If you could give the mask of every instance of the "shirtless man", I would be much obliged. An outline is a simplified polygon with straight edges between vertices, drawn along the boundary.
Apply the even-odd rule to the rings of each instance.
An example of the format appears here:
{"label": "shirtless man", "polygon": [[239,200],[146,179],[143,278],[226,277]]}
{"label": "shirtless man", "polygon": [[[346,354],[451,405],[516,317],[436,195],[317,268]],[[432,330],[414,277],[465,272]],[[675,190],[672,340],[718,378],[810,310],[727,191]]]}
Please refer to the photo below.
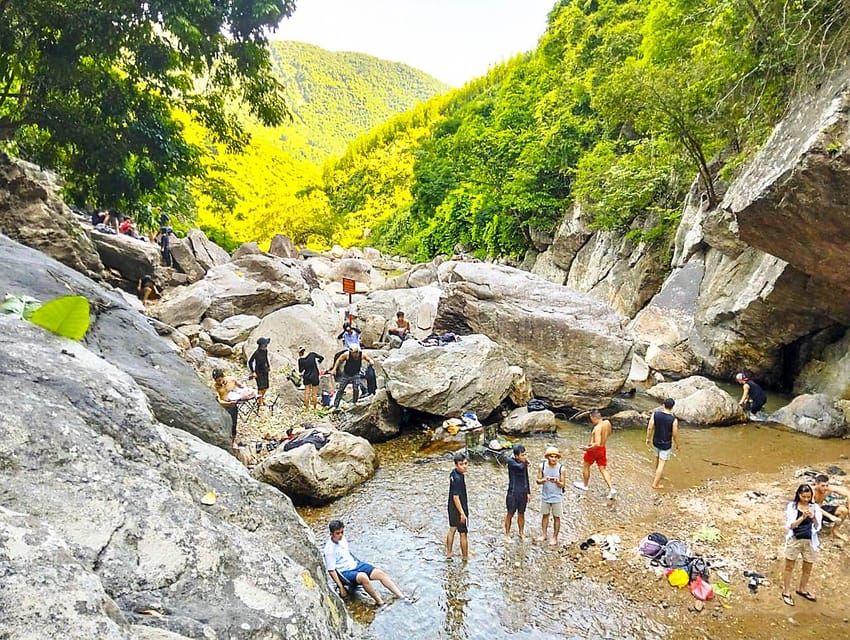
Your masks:
{"label": "shirtless man", "polygon": [[608,499],[613,499],[618,492],[612,485],[610,474],[607,468],[607,457],[606,442],[612,431],[612,426],[609,420],[602,418],[598,409],[590,412],[590,420],[593,427],[589,444],[583,447],[585,451],[583,458],[583,482],[575,481],[572,485],[582,491],[587,491],[589,487],[590,470],[593,463],[596,463],[603,478],[609,488]]}
{"label": "shirtless man", "polygon": [[812,501],[821,507],[824,522],[829,521],[833,522],[833,534],[843,539],[843,536],[837,535],[837,530],[848,517],[848,504],[832,504],[825,502],[828,497],[836,496],[843,496],[850,504],[850,490],[842,486],[830,486],[828,476],[824,474],[820,474],[815,477],[815,482]]}
{"label": "shirtless man", "polygon": [[245,387],[233,376],[225,376],[221,369],[216,369],[211,373],[214,380],[214,388],[217,394],[217,399],[220,405],[227,411],[231,418],[232,423],[231,434],[231,446],[235,445],[237,430],[238,408],[238,401],[253,394],[253,391]]}
{"label": "shirtless man", "polygon": [[405,315],[403,311],[397,311],[396,326],[389,329],[387,333],[399,337],[402,341],[405,340],[410,330],[410,323],[405,319]]}

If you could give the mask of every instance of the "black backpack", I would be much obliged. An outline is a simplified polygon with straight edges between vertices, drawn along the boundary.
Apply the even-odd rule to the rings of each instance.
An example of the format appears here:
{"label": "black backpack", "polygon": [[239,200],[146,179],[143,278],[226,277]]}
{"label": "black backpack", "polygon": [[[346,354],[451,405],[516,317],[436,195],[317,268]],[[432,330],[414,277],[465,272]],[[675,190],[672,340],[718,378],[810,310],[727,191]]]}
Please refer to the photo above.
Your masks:
{"label": "black backpack", "polygon": [[529,412],[542,411],[548,409],[549,405],[545,401],[538,399],[530,399],[527,404],[527,411]]}
{"label": "black backpack", "polygon": [[698,576],[699,576],[706,580],[709,580],[710,574],[709,566],[704,558],[698,556],[690,559],[687,567],[689,578],[691,582]]}

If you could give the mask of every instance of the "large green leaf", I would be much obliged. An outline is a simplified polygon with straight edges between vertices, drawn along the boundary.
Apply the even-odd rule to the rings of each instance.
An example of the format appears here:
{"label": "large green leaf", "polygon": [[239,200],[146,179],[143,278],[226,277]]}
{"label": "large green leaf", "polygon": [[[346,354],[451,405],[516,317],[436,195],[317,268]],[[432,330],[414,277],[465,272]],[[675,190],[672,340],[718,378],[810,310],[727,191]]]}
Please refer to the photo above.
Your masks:
{"label": "large green leaf", "polygon": [[64,296],[45,303],[34,312],[30,318],[32,322],[58,335],[74,340],[80,340],[85,336],[90,324],[90,307],[87,299],[80,296]]}

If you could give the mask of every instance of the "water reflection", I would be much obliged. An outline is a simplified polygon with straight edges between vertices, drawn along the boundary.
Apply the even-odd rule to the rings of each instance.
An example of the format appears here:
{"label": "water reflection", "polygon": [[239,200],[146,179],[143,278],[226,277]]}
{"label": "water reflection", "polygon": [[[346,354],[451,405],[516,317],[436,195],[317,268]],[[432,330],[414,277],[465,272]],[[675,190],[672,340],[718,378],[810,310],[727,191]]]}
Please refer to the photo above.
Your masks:
{"label": "water reflection", "polygon": [[465,622],[465,612],[470,603],[468,594],[469,586],[469,575],[468,566],[461,561],[448,559],[443,584],[444,595],[440,607],[444,614],[444,620],[442,625],[443,637],[460,640],[470,637]]}

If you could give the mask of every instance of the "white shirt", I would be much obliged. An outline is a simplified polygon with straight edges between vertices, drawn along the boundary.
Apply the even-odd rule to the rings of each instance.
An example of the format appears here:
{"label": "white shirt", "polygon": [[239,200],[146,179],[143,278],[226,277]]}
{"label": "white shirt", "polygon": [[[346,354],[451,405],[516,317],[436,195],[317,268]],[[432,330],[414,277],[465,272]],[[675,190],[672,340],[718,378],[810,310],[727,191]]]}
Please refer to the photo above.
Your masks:
{"label": "white shirt", "polygon": [[349,571],[355,569],[358,563],[349,550],[348,543],[343,534],[343,536],[337,544],[332,539],[328,539],[324,548],[324,556],[326,569],[329,571],[333,570],[338,571]]}
{"label": "white shirt", "polygon": [[[821,530],[822,522],[822,513],[818,504],[812,502],[808,504],[814,516],[814,520],[812,523],[812,537],[811,539],[813,551],[817,551],[819,547],[819,539],[817,533]],[[797,505],[792,501],[786,506],[786,542],[792,539],[794,535],[791,526],[797,518]]]}

